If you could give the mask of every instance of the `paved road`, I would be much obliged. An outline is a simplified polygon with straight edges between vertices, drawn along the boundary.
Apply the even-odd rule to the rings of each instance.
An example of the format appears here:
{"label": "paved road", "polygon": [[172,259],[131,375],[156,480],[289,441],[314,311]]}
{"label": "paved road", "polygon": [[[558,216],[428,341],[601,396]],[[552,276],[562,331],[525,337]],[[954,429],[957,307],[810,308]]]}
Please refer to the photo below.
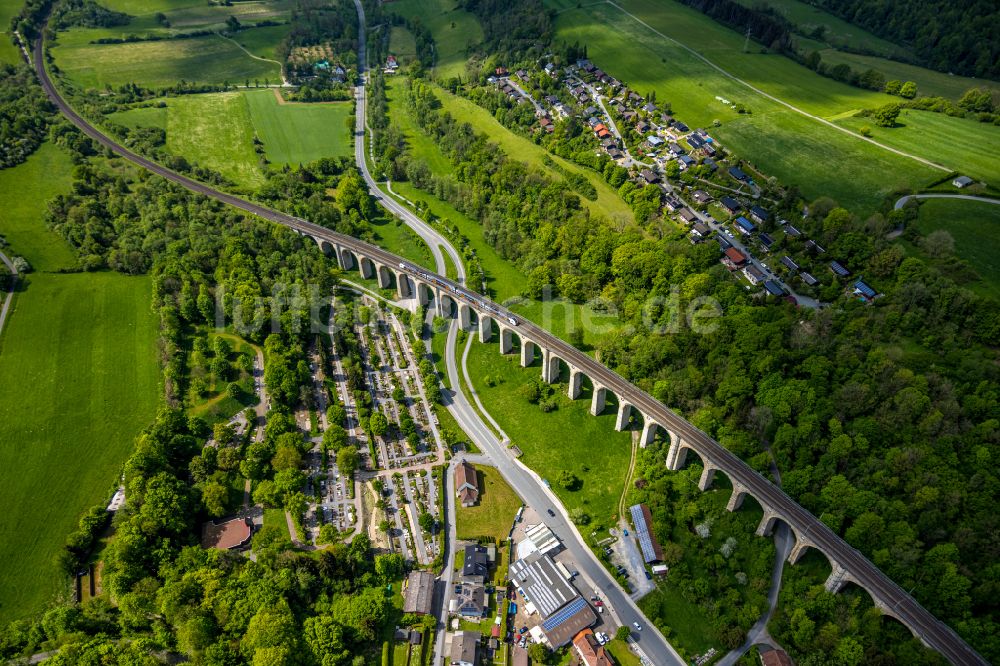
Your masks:
{"label": "paved road", "polygon": [[[855,549],[764,477],[722,446],[653,398],[592,358],[541,328],[522,318],[518,331],[572,364],[586,375],[676,434],[693,450],[709,459],[736,484],[742,486],[763,505],[772,509],[799,535],[805,537],[844,568],[857,583],[890,608],[928,644],[955,664],[987,664],[985,660],[950,628],[938,620]],[[403,259],[376,246],[333,232],[326,228],[221,191],[170,170],[129,150],[105,135],[77,114],[59,94],[45,71],[42,44],[40,39],[34,46],[34,66],[40,82],[53,103],[65,117],[98,143],[138,165],[186,188],[315,238],[328,240],[389,266],[398,265]],[[545,499],[537,484],[525,484],[525,500],[530,503]],[[465,293],[463,286],[439,274],[435,280],[457,293]],[[497,304],[488,303],[486,297],[477,297],[501,317],[514,316]],[[571,536],[576,533],[565,523],[554,527]],[[643,632],[643,642],[656,640],[654,631]],[[491,432],[484,435],[496,442]],[[589,565],[585,559],[580,567]]]}
{"label": "paved road", "polygon": [[914,194],[904,196],[897,200],[894,205],[894,209],[900,209],[911,199],[956,199],[976,201],[988,203],[996,205],[1000,205],[1000,199],[989,198],[980,196],[959,194]]}
{"label": "paved road", "polygon": [[781,647],[769,635],[767,627],[776,607],[781,585],[783,567],[794,543],[788,527],[782,523],[775,530],[776,557],[772,572],[771,584],[768,595],[768,608],[764,615],[752,626],[743,645],[727,654],[718,662],[716,666],[733,666],[753,645],[767,644],[776,647]]}
{"label": "paved road", "polygon": [[0,313],[0,332],[2,332],[4,327],[17,285],[18,279],[18,272],[8,257],[2,252],[0,252],[0,259],[6,266],[9,270],[12,276],[11,282]]}

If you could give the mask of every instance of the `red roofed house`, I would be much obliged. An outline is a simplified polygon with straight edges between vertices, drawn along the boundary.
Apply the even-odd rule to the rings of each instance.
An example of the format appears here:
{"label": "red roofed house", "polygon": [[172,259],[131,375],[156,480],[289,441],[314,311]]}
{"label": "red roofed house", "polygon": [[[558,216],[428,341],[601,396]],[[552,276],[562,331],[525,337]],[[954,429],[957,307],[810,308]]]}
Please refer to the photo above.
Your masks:
{"label": "red roofed house", "polygon": [[739,268],[745,264],[747,260],[744,254],[735,248],[731,247],[725,250],[725,255],[722,261],[733,269]]}
{"label": "red roofed house", "polygon": [[462,461],[457,467],[455,473],[455,486],[457,495],[460,500],[461,506],[468,507],[475,505],[478,500],[479,492],[477,473],[475,467],[466,461]]}
{"label": "red roofed house", "polygon": [[202,540],[202,548],[213,548],[224,550],[231,550],[241,548],[249,543],[252,533],[252,522],[247,518],[235,518],[222,523],[208,522],[203,525]]}
{"label": "red roofed house", "polygon": [[769,647],[762,647],[759,652],[760,659],[763,666],[793,666],[793,663],[789,656],[782,650]]}
{"label": "red roofed house", "polygon": [[614,666],[614,662],[597,640],[592,630],[587,628],[576,635],[573,641],[573,645],[580,656],[583,664],[586,666]]}

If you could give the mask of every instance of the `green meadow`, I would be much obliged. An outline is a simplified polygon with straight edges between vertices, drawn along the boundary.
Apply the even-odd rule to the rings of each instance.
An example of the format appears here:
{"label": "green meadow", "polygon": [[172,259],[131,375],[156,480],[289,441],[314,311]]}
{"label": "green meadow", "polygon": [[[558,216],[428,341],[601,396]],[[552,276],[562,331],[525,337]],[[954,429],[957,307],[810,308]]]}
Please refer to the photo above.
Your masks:
{"label": "green meadow", "polygon": [[940,228],[948,231],[954,239],[956,254],[968,262],[984,281],[984,292],[988,292],[995,298],[1000,298],[1000,263],[996,258],[1000,252],[1000,242],[996,233],[1000,226],[1000,205],[983,202],[957,199],[927,199],[921,201],[917,223],[918,229],[924,236]]}
{"label": "green meadow", "polygon": [[350,156],[353,150],[352,135],[353,127],[348,127],[348,122],[353,116],[353,103],[346,102],[301,104],[297,103],[279,103],[273,89],[245,92],[254,131],[263,142],[267,158],[274,163],[296,164],[310,162],[325,157]]}
{"label": "green meadow", "polygon": [[[118,44],[90,44],[85,40],[71,39],[73,30],[59,35],[59,42],[51,48],[56,64],[69,80],[83,87],[99,89],[130,83],[151,87],[168,87],[180,82],[212,84],[244,84],[246,80],[273,83],[280,83],[280,68],[277,63],[256,59],[247,54],[239,45],[218,35],[211,35],[193,38]],[[285,27],[257,28],[252,31],[272,31],[260,35],[269,35],[277,41]],[[245,40],[246,36],[241,34],[240,39]]]}
{"label": "green meadow", "polygon": [[436,56],[433,73],[439,78],[460,77],[464,78],[468,46],[483,41],[483,32],[478,20],[473,14],[464,10],[456,3],[449,0],[399,0],[386,6],[386,10],[408,19],[422,22],[431,32],[435,43]]}
{"label": "green meadow", "polygon": [[853,117],[840,119],[836,123],[856,131],[863,127],[869,127],[873,138],[885,144],[904,151],[914,153],[926,151],[933,145],[935,162],[941,163],[951,169],[996,186],[1000,183],[1000,127],[970,119],[955,118],[943,114],[916,110],[904,109],[899,117],[896,128],[883,128],[875,126],[869,118]]}
{"label": "green meadow", "polygon": [[389,53],[396,56],[398,62],[402,65],[407,64],[416,57],[416,47],[414,35],[409,30],[404,27],[398,26],[393,26],[390,34],[389,49]]}
{"label": "green meadow", "polygon": [[[553,384],[557,409],[544,414],[537,404],[529,403],[522,393],[522,387],[540,376],[540,363],[537,358],[533,367],[521,368],[519,353],[500,355],[495,334],[490,344],[473,343],[468,358],[469,376],[485,407],[523,453],[521,460],[548,481],[567,509],[581,509],[594,519],[594,525],[610,526],[617,517],[618,502],[624,488],[631,454],[631,432],[615,432],[616,409],[609,394],[609,404],[604,413],[596,418],[590,415],[590,389],[586,381],[581,397],[574,401],[567,398],[565,382]],[[583,483],[578,490],[567,490],[556,482],[563,470],[575,474]],[[558,438],[559,446],[552,446],[552,437]]]}
{"label": "green meadow", "polygon": [[[722,124],[711,131],[722,143],[784,183],[798,185],[808,198],[828,195],[861,214],[874,210],[886,194],[900,187],[921,187],[944,172],[898,155],[789,109],[717,70],[682,46],[684,39],[715,64],[746,79],[747,83],[819,117],[832,117],[893,100],[885,94],[862,91],[822,77],[782,56],[742,52],[743,38],[701,14],[673,2],[653,3],[646,0],[623,0],[623,5],[648,25],[644,25],[608,4],[566,9],[557,16],[557,39],[587,44],[590,58],[644,94],[656,90],[658,101],[671,103],[674,114],[692,126],[710,127],[716,119]],[[741,116],[715,98],[719,97],[747,105],[753,113]],[[922,146],[922,158],[934,159],[936,146]],[[663,39],[654,28],[672,39]]]}
{"label": "green meadow", "polygon": [[11,41],[11,35],[8,31],[11,19],[16,14],[24,0],[0,0],[0,63],[15,64],[22,61],[19,50],[15,47]]}
{"label": "green meadow", "polygon": [[82,512],[94,504],[107,501],[136,434],[152,420],[159,401],[159,374],[155,351],[157,324],[150,306],[151,284],[149,277],[127,277],[111,272],[55,274],[50,272],[75,266],[75,255],[65,241],[45,228],[42,219],[47,198],[69,190],[72,165],[66,155],[47,143],[24,164],[0,172],[0,233],[9,240],[11,253],[25,256],[37,271],[26,276],[0,339],[0,465],[6,472],[0,488],[0,570],[17,575],[0,576],[0,623],[36,612],[57,594],[66,591],[53,559]]}

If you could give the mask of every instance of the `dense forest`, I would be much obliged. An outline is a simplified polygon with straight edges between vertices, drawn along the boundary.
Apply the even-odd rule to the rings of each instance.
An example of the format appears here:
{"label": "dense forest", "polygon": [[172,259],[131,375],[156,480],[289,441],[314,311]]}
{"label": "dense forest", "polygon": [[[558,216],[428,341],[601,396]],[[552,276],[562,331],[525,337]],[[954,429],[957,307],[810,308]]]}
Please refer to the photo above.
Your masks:
{"label": "dense forest", "polygon": [[23,64],[16,66],[0,63],[0,168],[5,168],[19,164],[34,152],[45,138],[50,120],[54,109],[39,86],[33,84],[35,80],[31,68]]}
{"label": "dense forest", "polygon": [[940,71],[995,80],[1000,79],[1000,7],[990,0],[972,0],[960,4],[940,0],[811,0],[815,4],[846,20],[890,41],[912,47],[925,65]]}

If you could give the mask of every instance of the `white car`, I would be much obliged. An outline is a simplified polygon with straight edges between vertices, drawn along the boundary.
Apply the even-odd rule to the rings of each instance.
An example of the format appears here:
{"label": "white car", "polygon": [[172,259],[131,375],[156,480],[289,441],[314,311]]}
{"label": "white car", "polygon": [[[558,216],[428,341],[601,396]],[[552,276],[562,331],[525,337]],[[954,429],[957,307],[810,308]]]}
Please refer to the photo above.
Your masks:
{"label": "white car", "polygon": [[633,625],[636,630],[637,631],[641,631],[642,629],[641,625],[637,622],[633,622]]}

